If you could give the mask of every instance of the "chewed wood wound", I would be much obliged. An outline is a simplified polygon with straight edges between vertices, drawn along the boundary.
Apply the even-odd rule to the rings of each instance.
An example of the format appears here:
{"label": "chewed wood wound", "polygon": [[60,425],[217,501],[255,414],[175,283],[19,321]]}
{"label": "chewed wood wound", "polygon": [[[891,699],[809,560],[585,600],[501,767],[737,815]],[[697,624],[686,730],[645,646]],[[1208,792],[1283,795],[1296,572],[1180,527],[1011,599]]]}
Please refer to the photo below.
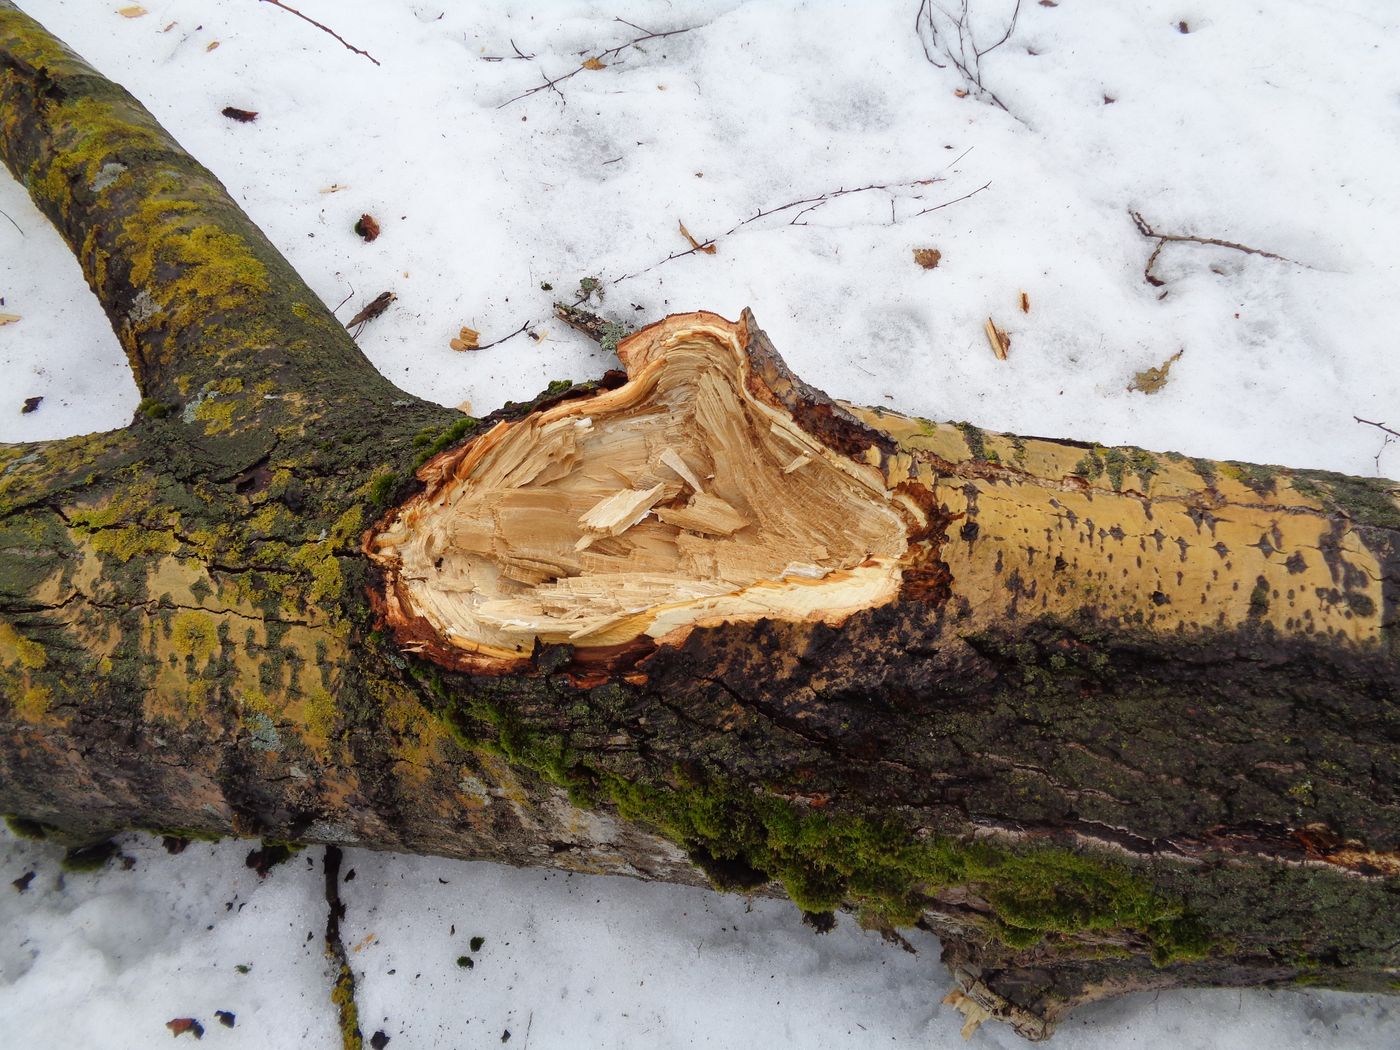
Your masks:
{"label": "chewed wood wound", "polygon": [[637,333],[618,346],[629,382],[588,399],[567,401],[494,429],[424,465],[419,475],[427,488],[391,515],[368,540],[369,555],[386,570],[385,615],[409,648],[450,648],[457,665],[482,671],[507,670],[529,657],[538,642],[601,651],[637,642],[676,643],[696,626],[770,619],[840,623],[853,613],[898,598],[912,536],[927,533],[928,518],[919,501],[881,470],[880,435],[789,375],[747,315],[736,324],[707,312],[674,316]]}

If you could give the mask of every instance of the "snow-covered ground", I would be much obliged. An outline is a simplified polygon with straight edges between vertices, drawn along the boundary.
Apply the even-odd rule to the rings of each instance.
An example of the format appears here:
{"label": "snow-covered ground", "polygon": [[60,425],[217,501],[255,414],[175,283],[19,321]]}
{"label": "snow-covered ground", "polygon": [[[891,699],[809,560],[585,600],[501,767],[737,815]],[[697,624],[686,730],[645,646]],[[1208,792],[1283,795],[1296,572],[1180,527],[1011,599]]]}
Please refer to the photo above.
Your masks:
{"label": "snow-covered ground", "polygon": [[[413,393],[482,410],[609,367],[606,356],[550,318],[551,301],[601,277],[605,312],[636,323],[699,307],[733,316],[748,304],[798,373],[841,398],[1002,429],[1367,474],[1400,472],[1400,448],[1352,417],[1386,422],[1400,401],[1400,262],[1400,9],[1390,0],[1273,0],[1267,5],[1023,0],[1011,37],[980,57],[981,90],[957,71],[958,31],[939,6],[903,3],[494,2],[302,0],[294,5],[374,56],[378,65],[283,10],[251,0],[143,0],[146,15],[122,18],[123,0],[21,0],[21,5],[140,98],[222,180],[328,304],[348,315],[385,289],[399,298],[359,339],[376,366]],[[347,853],[347,927],[367,1037],[381,1027],[395,1046],[534,1046],[956,1046],[958,1029],[930,940],[912,957],[845,923],[827,938],[810,935],[789,905],[494,867]],[[142,1047],[168,1039],[165,1020],[196,1015],[211,1039],[262,1047],[335,1044],[325,962],[318,848],[259,879],[242,865],[248,844],[198,845],[173,858],[145,838],[126,844],[135,866],[60,880],[53,850],[0,838],[2,882],[36,871],[25,894],[0,885],[0,1045]],[[38,439],[123,425],[139,400],[122,356],[69,253],[14,182],[0,177],[0,311],[22,319],[0,327],[0,440]],[[1128,1000],[1084,1011],[1062,1029],[1060,1046],[1398,1046],[1400,1004],[1352,996],[1213,992]],[[1015,0],[971,0],[965,66],[1004,34]],[[1255,249],[1169,242],[1143,277],[1157,240],[1136,228],[1133,211],[1153,230]],[[529,324],[533,333],[462,354],[447,344],[466,325],[488,343]],[[1153,395],[1129,390],[1133,376],[1182,352]],[[1007,361],[994,358],[983,328],[989,316],[1012,340]],[[364,211],[378,218],[383,235],[367,245],[351,229]],[[1010,1033],[984,1027],[972,1045],[1012,1046]],[[680,223],[716,252],[686,254]],[[251,124],[222,117],[226,105],[258,112]],[[914,264],[921,247],[942,253],[934,270]],[[628,47],[640,35],[688,30]]]}

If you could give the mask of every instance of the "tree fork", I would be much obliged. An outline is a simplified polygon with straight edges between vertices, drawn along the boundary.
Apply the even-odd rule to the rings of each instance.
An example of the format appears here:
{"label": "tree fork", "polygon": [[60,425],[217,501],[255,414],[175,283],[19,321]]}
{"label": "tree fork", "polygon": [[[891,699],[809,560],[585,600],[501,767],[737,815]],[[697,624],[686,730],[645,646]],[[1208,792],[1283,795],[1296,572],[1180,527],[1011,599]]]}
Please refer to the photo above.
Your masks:
{"label": "tree fork", "polygon": [[255,835],[556,866],[790,895],[809,914],[847,907],[886,931],[919,922],[939,933],[970,1024],[994,1016],[1037,1038],[1077,1003],[1144,987],[1305,983],[1394,992],[1400,969],[1400,706],[1396,700],[1397,506],[1388,482],[983,432],[836,403],[791,375],[747,311],[736,324],[706,313],[671,317],[619,345],[628,374],[560,390],[478,421],[410,397],[388,383],[220,186],[140,106],[13,7],[0,0],[0,153],[72,247],[115,328],[145,399],[132,426],[114,433],[0,448],[0,809],[86,839],[127,827]]}

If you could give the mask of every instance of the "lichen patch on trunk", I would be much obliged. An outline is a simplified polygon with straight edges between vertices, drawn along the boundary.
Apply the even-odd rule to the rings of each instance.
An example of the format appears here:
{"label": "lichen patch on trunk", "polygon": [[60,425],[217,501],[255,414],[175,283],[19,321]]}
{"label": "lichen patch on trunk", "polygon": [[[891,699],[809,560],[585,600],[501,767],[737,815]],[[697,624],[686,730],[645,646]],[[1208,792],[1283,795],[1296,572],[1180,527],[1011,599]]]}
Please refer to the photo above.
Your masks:
{"label": "lichen patch on trunk", "polygon": [[[800,424],[786,403],[792,391],[773,389],[769,377],[784,370],[749,324],[700,313],[675,316],[634,335],[618,348],[630,376],[627,384],[589,399],[567,401],[490,431],[424,465],[427,489],[396,512],[369,540],[369,554],[388,571],[387,616],[420,646],[424,624],[472,670],[507,670],[529,658],[538,642],[598,651],[646,640],[676,642],[696,626],[770,619],[840,623],[853,613],[897,598],[911,540],[928,525],[925,509],[879,469],[878,432],[871,430],[867,456],[849,454],[850,432],[828,438],[811,410]],[[822,395],[803,389],[804,409]]]}

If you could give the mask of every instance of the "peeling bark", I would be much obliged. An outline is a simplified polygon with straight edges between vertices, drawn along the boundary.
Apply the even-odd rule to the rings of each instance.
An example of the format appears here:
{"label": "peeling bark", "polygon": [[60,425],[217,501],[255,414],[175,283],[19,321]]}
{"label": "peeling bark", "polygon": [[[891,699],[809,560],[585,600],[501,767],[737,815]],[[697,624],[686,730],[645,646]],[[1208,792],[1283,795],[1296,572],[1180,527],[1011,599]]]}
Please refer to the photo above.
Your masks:
{"label": "peeling bark", "polygon": [[[1038,1039],[1078,1003],[1143,987],[1305,984],[1394,992],[1400,968],[1400,718],[1396,637],[1399,511],[1388,482],[984,432],[836,403],[790,374],[751,316],[682,315],[630,337],[619,349],[630,374],[568,388],[478,421],[407,396],[384,379],[218,184],[130,97],[0,0],[0,155],[71,244],[126,350],[146,401],[124,431],[0,449],[0,808],[82,841],[126,827],[369,846],[787,894],[809,914],[847,907],[886,931],[919,922],[939,932],[970,1023],[993,1016]],[[532,456],[558,427],[636,418],[671,370],[712,352],[732,355],[691,409],[749,420],[742,443],[658,441],[615,481],[559,495],[564,473],[541,470],[509,492],[553,512],[516,527],[443,528],[439,548],[405,559],[437,502],[471,500],[499,455]],[[686,548],[634,611],[566,628],[575,553],[632,541],[657,555]],[[554,588],[522,636],[472,634],[423,581],[442,571],[460,596],[491,566],[519,562],[532,529],[558,557],[533,585],[522,568],[491,601],[536,600],[520,588]],[[848,527],[845,548],[762,506],[755,493],[797,484],[809,470],[813,488],[791,490]],[[767,480],[725,487],[768,456]],[[761,586],[771,600],[752,616],[740,606]],[[476,503],[483,522],[506,497]],[[847,588],[864,571],[885,584]]]}

